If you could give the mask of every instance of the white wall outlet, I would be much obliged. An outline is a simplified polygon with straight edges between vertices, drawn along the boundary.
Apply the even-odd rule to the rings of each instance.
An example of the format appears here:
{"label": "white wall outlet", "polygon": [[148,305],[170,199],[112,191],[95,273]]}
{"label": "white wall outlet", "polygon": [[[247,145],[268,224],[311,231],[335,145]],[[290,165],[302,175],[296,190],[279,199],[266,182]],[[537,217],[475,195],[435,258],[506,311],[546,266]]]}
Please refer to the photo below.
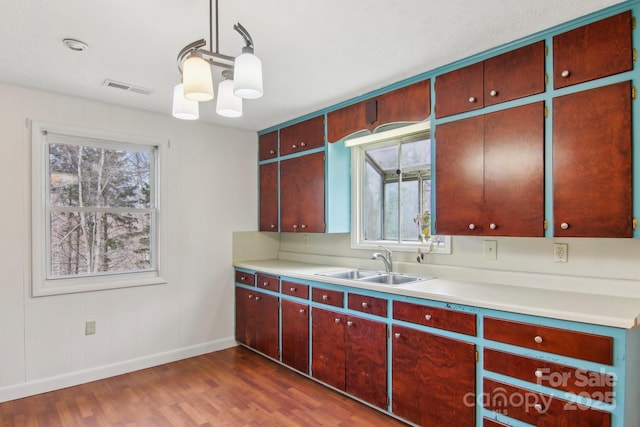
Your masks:
{"label": "white wall outlet", "polygon": [[554,262],[559,263],[567,263],[568,261],[568,244],[566,243],[554,243]]}
{"label": "white wall outlet", "polygon": [[497,241],[484,241],[483,244],[483,251],[485,260],[497,260]]}
{"label": "white wall outlet", "polygon": [[309,247],[309,237],[308,235],[304,235],[303,238],[303,243],[304,247]]}
{"label": "white wall outlet", "polygon": [[96,333],[96,321],[94,320],[89,320],[91,321],[86,321],[85,326],[85,335],[91,335]]}

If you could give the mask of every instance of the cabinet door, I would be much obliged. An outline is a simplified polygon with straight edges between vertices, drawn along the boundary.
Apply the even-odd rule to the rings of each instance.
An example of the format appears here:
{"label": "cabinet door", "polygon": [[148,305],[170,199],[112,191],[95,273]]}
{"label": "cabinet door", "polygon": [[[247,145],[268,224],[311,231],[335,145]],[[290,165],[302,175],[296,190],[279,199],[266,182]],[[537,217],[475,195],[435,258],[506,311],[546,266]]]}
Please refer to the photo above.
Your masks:
{"label": "cabinet door", "polygon": [[259,292],[257,292],[254,298],[255,304],[254,308],[255,312],[255,349],[275,359],[279,358],[279,302],[277,297]]}
{"label": "cabinet door", "polygon": [[280,155],[282,156],[324,146],[324,116],[320,116],[280,129]]}
{"label": "cabinet door", "polygon": [[484,115],[484,215],[482,227],[483,235],[537,237],[544,237],[544,102],[540,102]]}
{"label": "cabinet door", "polygon": [[235,314],[235,339],[239,342],[253,348],[255,347],[255,338],[256,316],[254,308],[254,299],[256,292],[252,290],[248,290],[244,288],[236,287],[235,293],[236,297],[235,303],[236,307]]}
{"label": "cabinet door", "polygon": [[278,131],[274,131],[269,133],[261,135],[259,138],[259,160],[263,160],[270,159],[277,157],[278,153]]}
{"label": "cabinet door", "polygon": [[281,204],[280,208],[281,220],[281,231],[286,232],[324,232],[325,228],[324,203],[325,196],[324,177],[324,161],[325,157],[323,151],[282,161],[280,165],[280,190]]}
{"label": "cabinet door", "polygon": [[449,72],[436,77],[435,84],[436,97],[435,104],[435,114],[437,118],[445,117],[451,115],[482,108],[484,104],[483,73],[483,63],[479,62],[460,69]]}
{"label": "cabinet door", "polygon": [[282,362],[287,365],[305,374],[309,374],[309,306],[288,300],[284,299],[281,302],[282,320],[281,324],[282,336]]}
{"label": "cabinet door", "polygon": [[339,313],[314,307],[312,313],[312,376],[317,379],[341,390],[345,390],[345,320],[344,315]]}
{"label": "cabinet door", "polygon": [[383,409],[387,409],[387,366],[386,362],[387,354],[387,328],[385,323],[365,319],[353,316],[346,316],[345,340],[346,358],[346,371],[345,388],[346,392],[351,394]]}
{"label": "cabinet door", "polygon": [[420,425],[429,426],[443,426],[470,427],[475,426],[475,348],[474,344],[464,342],[400,326],[394,325],[392,347],[392,401],[393,413]]}
{"label": "cabinet door", "polygon": [[545,48],[544,41],[540,41],[488,59],[484,63],[484,105],[487,106],[544,92],[545,88]]}
{"label": "cabinet door", "polygon": [[628,11],[578,28],[553,37],[553,57],[554,65],[553,76],[555,89],[631,70],[633,66],[632,33],[631,12]]}
{"label": "cabinet door", "polygon": [[554,235],[562,237],[632,237],[632,177],[631,90],[631,83],[627,81],[563,96],[553,99],[553,167]]}
{"label": "cabinet door", "polygon": [[435,135],[436,163],[436,209],[435,226],[437,234],[470,235],[482,234],[483,186],[483,116],[469,118],[447,123],[437,126]]}
{"label": "cabinet door", "polygon": [[260,231],[278,231],[278,162],[264,164],[259,166],[260,184],[260,193],[259,197],[260,209]]}

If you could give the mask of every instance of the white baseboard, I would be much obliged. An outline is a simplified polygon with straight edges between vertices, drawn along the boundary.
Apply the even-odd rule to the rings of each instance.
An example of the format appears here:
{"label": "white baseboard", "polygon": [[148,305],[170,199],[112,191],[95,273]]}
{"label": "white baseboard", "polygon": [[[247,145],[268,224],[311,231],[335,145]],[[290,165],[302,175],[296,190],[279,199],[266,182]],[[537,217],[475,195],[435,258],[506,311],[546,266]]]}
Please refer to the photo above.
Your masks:
{"label": "white baseboard", "polygon": [[237,346],[237,343],[233,337],[218,340],[147,356],[66,374],[8,386],[0,388],[0,403],[77,385],[123,374],[188,358]]}

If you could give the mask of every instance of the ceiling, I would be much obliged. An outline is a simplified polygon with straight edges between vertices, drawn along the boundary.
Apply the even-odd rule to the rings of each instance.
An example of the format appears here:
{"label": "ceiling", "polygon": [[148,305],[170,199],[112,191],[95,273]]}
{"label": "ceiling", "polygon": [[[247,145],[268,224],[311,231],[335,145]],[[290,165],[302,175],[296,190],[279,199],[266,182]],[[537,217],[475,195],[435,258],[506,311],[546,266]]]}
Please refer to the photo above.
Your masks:
{"label": "ceiling", "polygon": [[[249,130],[260,130],[326,107],[595,11],[623,1],[617,0],[445,0],[332,0],[312,1],[290,0],[219,0],[219,52],[236,57],[244,44],[232,25],[239,21],[252,34],[256,54],[263,62],[264,96],[257,100],[244,100],[244,116],[235,120],[216,116],[214,102],[201,104],[201,120]],[[179,82],[176,58],[180,49],[192,41],[209,38],[209,3],[205,0],[0,0],[0,82],[55,92],[170,115],[173,86]],[[103,86],[106,79],[147,88],[152,92],[146,95]],[[85,52],[74,52],[64,46],[62,38],[75,38],[89,45]]]}

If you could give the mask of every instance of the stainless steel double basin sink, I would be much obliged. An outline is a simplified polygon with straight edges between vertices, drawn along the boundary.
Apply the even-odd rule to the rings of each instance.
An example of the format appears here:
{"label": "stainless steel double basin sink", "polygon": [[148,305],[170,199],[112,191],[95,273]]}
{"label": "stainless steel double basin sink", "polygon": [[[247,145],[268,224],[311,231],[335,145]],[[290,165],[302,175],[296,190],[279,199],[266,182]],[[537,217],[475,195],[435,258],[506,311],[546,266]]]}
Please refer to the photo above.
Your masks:
{"label": "stainless steel double basin sink", "polygon": [[431,277],[422,277],[390,272],[380,272],[372,270],[354,269],[323,273],[317,273],[317,275],[327,277],[350,280],[366,283],[374,283],[392,286],[396,286],[412,282],[431,279]]}

